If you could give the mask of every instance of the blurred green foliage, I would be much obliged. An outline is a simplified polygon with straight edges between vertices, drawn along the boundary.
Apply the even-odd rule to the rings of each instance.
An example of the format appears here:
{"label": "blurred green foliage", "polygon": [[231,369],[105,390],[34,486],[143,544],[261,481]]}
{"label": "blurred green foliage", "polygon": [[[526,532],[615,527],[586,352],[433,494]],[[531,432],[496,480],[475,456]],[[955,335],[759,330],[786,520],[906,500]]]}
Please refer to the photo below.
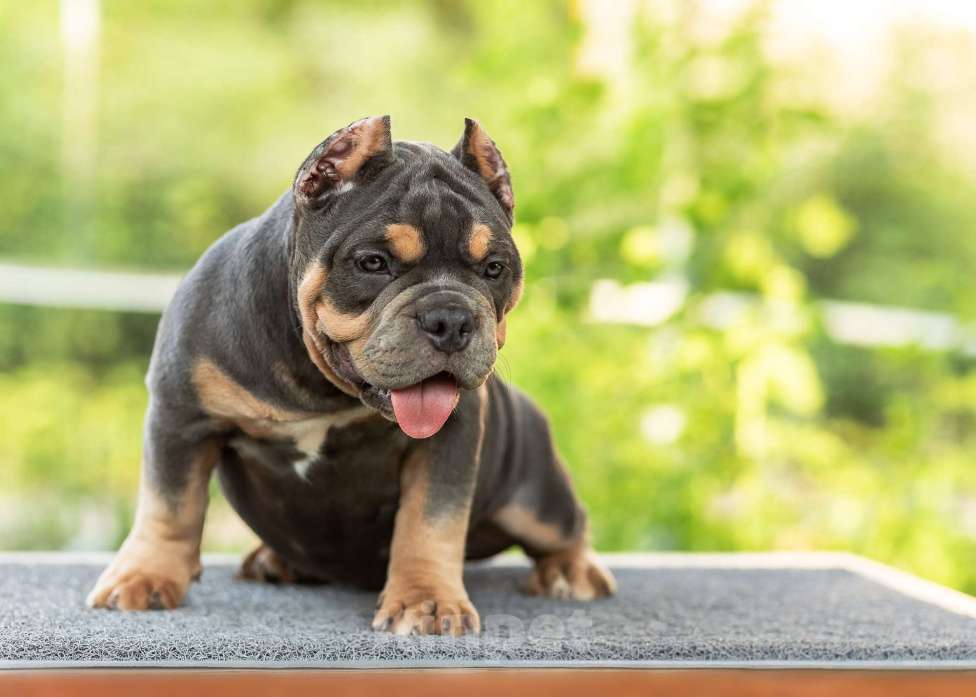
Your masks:
{"label": "blurred green foliage", "polygon": [[[863,118],[840,114],[803,88],[803,76],[770,61],[764,51],[765,11],[760,4],[716,40],[696,37],[694,3],[672,3],[672,13],[638,12],[627,34],[634,48],[624,71],[604,75],[579,69],[588,30],[576,4],[563,2],[320,2],[285,0],[104,3],[98,86],[98,145],[90,205],[77,206],[74,178],[62,170],[61,53],[54,2],[0,6],[0,199],[4,204],[0,256],[28,261],[183,271],[224,230],[264,209],[285,187],[309,149],[331,131],[364,114],[392,113],[396,137],[452,145],[465,115],[478,116],[501,145],[515,177],[518,240],[525,257],[529,287],[513,319],[498,371],[533,395],[551,416],[559,446],[591,511],[596,542],[602,549],[849,549],[976,592],[976,373],[973,360],[951,353],[839,346],[826,337],[817,299],[833,298],[976,315],[971,279],[976,263],[976,181],[952,152],[939,147],[933,134],[938,98],[916,65],[925,43],[901,43],[902,69],[894,69],[879,109]],[[157,320],[156,316],[0,305],[0,498],[0,547],[110,546],[124,535],[136,490],[144,393],[141,382]],[[681,276],[689,281],[688,299],[674,316],[651,328],[593,322],[589,292],[600,278],[626,283]],[[753,293],[760,301],[722,330],[702,324],[708,295],[729,290]]]}

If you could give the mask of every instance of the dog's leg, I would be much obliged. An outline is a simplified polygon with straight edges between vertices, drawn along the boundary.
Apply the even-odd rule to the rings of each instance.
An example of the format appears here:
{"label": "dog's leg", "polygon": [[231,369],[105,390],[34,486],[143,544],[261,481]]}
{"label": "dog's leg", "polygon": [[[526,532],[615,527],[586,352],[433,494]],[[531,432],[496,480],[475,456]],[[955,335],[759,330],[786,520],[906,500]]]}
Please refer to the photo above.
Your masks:
{"label": "dog's leg", "polygon": [[195,433],[200,428],[168,420],[161,410],[151,408],[148,413],[138,505],[133,528],[111,564],[102,574],[87,599],[88,606],[127,610],[172,609],[181,605],[191,581],[201,574],[200,542],[208,498],[208,483],[220,450],[219,442],[211,434]]}
{"label": "dog's leg", "polygon": [[517,541],[534,561],[535,566],[526,588],[530,594],[577,600],[588,600],[613,594],[616,590],[616,583],[612,574],[598,559],[589,542],[586,513],[574,492],[571,480],[556,451],[546,419],[528,399],[521,397],[518,404],[523,445],[517,456],[522,461],[516,464],[523,475],[521,482],[507,503],[499,508],[490,518],[494,524]]}
{"label": "dog's leg", "polygon": [[374,630],[403,634],[441,634],[457,636],[480,632],[480,619],[465,590],[462,578],[465,542],[478,461],[483,434],[486,392],[484,386],[476,393],[462,396],[462,405],[438,435],[417,445],[402,466],[400,502],[396,516],[387,579],[372,626]]}
{"label": "dog's leg", "polygon": [[[566,519],[555,522],[548,517],[544,518],[530,502],[513,501],[500,508],[492,518],[495,523],[513,537],[534,561],[534,568],[529,578],[526,590],[530,594],[563,599],[588,600],[613,594],[616,590],[616,583],[612,574],[597,557],[589,543],[585,515],[570,488],[553,488],[547,494],[547,508],[558,502],[565,512]],[[575,533],[567,534],[566,529],[574,529]]]}

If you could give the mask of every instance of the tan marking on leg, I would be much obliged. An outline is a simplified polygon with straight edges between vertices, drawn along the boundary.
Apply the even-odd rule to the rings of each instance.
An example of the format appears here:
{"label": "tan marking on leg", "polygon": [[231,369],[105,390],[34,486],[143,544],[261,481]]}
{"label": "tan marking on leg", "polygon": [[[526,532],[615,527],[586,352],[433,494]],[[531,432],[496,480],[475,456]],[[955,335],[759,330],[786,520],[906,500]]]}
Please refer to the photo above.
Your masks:
{"label": "tan marking on leg", "polygon": [[191,581],[199,577],[202,570],[200,559],[200,542],[208,500],[208,485],[212,471],[219,457],[219,447],[216,441],[208,440],[200,446],[181,497],[175,502],[164,499],[142,478],[135,522],[129,535],[110,565],[102,574],[86,600],[90,607],[116,608],[123,610],[142,610],[154,608],[173,609],[182,603]]}
{"label": "tan marking on leg", "polygon": [[468,240],[468,252],[473,260],[479,262],[483,260],[487,254],[493,234],[490,228],[486,225],[477,222],[472,228]]}
{"label": "tan marking on leg", "polygon": [[535,559],[535,566],[528,583],[527,590],[530,594],[565,599],[588,600],[613,594],[616,590],[616,583],[611,573],[600,561],[591,548],[586,531],[574,538],[566,538],[558,526],[540,521],[535,513],[517,503],[512,503],[503,507],[492,516],[493,521],[510,535],[539,554]]}
{"label": "tan marking on leg", "polygon": [[449,518],[430,518],[426,513],[428,478],[426,457],[420,449],[409,456],[402,469],[400,505],[396,515],[388,576],[372,626],[374,630],[387,631],[397,634],[450,634],[454,636],[480,631],[480,620],[464,589],[462,578],[463,562],[469,511],[465,508]]}
{"label": "tan marking on leg", "polygon": [[493,522],[518,540],[528,542],[534,549],[544,552],[564,549],[571,544],[572,540],[566,538],[557,525],[540,521],[534,512],[517,503],[509,503],[498,510],[492,517]]}
{"label": "tan marking on leg", "polygon": [[406,224],[391,224],[386,229],[385,236],[392,252],[398,259],[406,263],[411,263],[420,259],[425,251],[421,233],[416,227]]}
{"label": "tan marking on leg", "polygon": [[323,288],[327,279],[327,270],[318,262],[312,262],[306,270],[299,285],[297,298],[303,329],[303,342],[310,358],[323,375],[340,389],[351,396],[358,396],[358,390],[352,385],[338,376],[326,360],[324,339],[317,327],[318,321],[316,307],[321,298]]}

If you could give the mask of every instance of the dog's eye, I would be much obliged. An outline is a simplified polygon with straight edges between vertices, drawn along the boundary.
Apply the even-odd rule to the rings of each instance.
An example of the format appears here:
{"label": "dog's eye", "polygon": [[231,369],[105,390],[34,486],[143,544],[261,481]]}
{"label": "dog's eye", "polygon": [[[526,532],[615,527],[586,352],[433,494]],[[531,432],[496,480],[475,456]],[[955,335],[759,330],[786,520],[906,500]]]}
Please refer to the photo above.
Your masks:
{"label": "dog's eye", "polygon": [[357,262],[359,269],[368,273],[383,273],[389,270],[385,258],[377,254],[371,254],[360,258]]}
{"label": "dog's eye", "polygon": [[492,261],[487,264],[484,271],[485,276],[490,279],[496,279],[500,277],[505,268],[503,264],[497,261]]}

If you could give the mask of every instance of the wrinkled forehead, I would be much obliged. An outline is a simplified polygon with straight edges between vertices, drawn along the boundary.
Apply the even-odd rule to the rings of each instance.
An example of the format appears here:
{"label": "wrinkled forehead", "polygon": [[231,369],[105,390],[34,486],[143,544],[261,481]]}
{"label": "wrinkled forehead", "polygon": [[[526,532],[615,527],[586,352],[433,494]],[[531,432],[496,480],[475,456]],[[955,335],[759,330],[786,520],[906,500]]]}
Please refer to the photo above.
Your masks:
{"label": "wrinkled forehead", "polygon": [[[390,168],[389,174],[366,186],[372,191],[350,192],[349,204],[366,214],[359,216],[351,216],[343,246],[384,238],[395,247],[399,246],[405,257],[424,255],[436,258],[452,255],[457,248],[486,246],[489,239],[502,244],[509,238],[509,223],[497,202],[476,175],[462,166],[449,154],[433,146],[415,143],[397,143],[397,166]],[[355,201],[371,195],[375,200],[371,202]]]}

